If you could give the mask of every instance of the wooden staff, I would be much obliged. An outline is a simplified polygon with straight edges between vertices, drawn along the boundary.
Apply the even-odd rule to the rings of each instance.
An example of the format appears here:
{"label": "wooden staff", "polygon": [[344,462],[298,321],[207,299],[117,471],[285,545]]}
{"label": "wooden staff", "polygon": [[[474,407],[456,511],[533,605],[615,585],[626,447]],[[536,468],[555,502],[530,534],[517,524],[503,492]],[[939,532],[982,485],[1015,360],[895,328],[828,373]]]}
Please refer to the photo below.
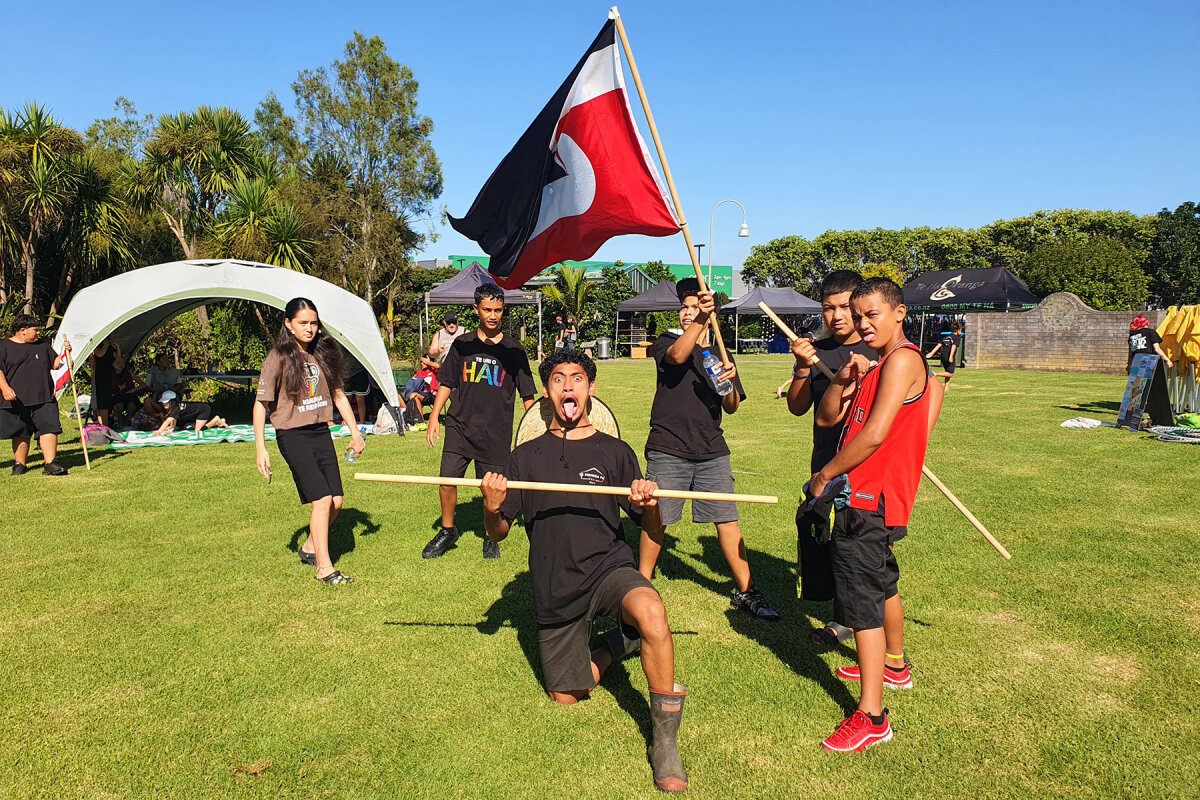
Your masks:
{"label": "wooden staff", "polygon": [[[610,16],[614,19],[624,53],[629,64],[631,74],[641,102],[664,174],[681,230],[683,234],[696,277],[702,291],[708,291],[708,287],[700,266],[699,258],[693,245],[689,230],[671,172],[628,39],[622,19],[615,5],[610,10]],[[723,363],[731,361],[719,329],[716,311],[709,319]]]}
{"label": "wooden staff", "polygon": [[[570,484],[543,482],[515,481],[509,480],[506,485],[511,489],[535,491],[553,491],[621,496],[628,497],[629,487]],[[408,475],[355,473],[354,480],[397,483],[480,488],[482,481],[477,479]],[[655,492],[655,498],[667,498],[769,504],[778,504],[778,497],[774,496],[686,491],[660,489]]]}
{"label": "wooden staff", "polygon": [[[83,419],[80,410],[75,382],[75,371],[72,358],[69,349],[64,352],[67,360],[76,418],[80,431],[80,442],[82,447],[87,471],[90,471],[90,462],[86,442],[86,436],[84,432]],[[65,335],[63,341],[67,341]]]}
{"label": "wooden staff", "polygon": [[[984,526],[926,465],[922,465],[922,472],[967,519],[1006,560],[1011,560],[1012,556],[993,536]],[[776,315],[763,301],[757,305],[780,329],[790,341],[795,341],[798,337],[783,320]],[[834,375],[824,363],[818,358],[816,365],[832,382]]]}

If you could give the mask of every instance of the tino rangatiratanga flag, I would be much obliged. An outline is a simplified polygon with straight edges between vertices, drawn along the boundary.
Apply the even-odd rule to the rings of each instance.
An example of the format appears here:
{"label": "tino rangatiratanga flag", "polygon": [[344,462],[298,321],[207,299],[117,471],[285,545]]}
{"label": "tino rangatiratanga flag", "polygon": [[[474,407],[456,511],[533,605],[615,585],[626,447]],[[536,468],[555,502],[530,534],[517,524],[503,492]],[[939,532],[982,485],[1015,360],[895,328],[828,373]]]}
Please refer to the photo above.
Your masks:
{"label": "tino rangatiratanga flag", "polygon": [[505,288],[517,288],[545,268],[562,261],[589,259],[608,238],[626,233],[665,237],[681,230],[662,181],[634,122],[625,86],[614,20],[610,18],[564,83],[494,171],[463,218],[449,217],[453,229],[477,242],[490,257],[489,273]]}

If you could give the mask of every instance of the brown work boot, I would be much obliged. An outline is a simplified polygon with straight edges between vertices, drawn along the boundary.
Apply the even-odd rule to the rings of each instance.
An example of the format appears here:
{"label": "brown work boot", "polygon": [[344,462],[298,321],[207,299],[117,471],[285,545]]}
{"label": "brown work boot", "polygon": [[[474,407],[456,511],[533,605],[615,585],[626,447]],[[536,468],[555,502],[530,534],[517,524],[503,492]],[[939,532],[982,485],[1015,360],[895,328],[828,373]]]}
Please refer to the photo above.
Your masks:
{"label": "brown work boot", "polygon": [[650,692],[653,739],[648,749],[648,756],[652,767],[655,786],[660,790],[670,792],[680,792],[687,789],[687,774],[682,764],[677,744],[677,734],[681,721],[684,702],[687,693],[686,688],[676,683],[672,692]]}

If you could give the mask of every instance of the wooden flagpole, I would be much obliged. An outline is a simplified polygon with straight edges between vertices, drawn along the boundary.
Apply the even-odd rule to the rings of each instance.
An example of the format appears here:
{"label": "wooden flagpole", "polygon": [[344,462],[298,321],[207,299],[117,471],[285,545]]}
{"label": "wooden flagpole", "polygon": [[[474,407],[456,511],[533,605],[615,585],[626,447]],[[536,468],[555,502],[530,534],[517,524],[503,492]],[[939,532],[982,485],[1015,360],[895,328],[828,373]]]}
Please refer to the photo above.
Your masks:
{"label": "wooden flagpole", "polygon": [[[67,360],[76,418],[80,431],[80,442],[82,447],[87,471],[90,471],[90,460],[86,443],[86,436],[84,430],[83,419],[80,410],[77,391],[75,383],[75,371],[70,351],[68,349],[65,353]],[[64,341],[67,341],[64,336]]]}
{"label": "wooden flagpole", "polygon": [[[615,22],[623,50],[649,126],[651,134],[689,254],[690,260],[701,289],[708,292],[708,289],[690,233],[672,175],[629,42],[622,19],[615,5],[609,12]],[[716,311],[709,320],[723,362],[731,362],[719,329]]]}
{"label": "wooden flagpole", "polygon": [[[1012,556],[985,527],[945,485],[928,467],[922,464],[922,472],[989,542],[1006,560],[1011,560]],[[790,341],[795,341],[798,337],[783,320],[770,309],[763,301],[757,305],[779,328]],[[832,381],[834,374],[819,358],[815,365]]]}
{"label": "wooden flagpole", "polygon": [[[482,481],[477,479],[408,475],[361,473],[355,473],[354,479],[364,481],[480,488]],[[567,484],[561,483],[521,481],[508,481],[507,486],[512,489],[534,491],[553,491],[620,496],[629,496],[629,487]],[[774,496],[686,491],[660,489],[655,492],[656,498],[670,498],[768,504],[778,504],[778,497]]]}

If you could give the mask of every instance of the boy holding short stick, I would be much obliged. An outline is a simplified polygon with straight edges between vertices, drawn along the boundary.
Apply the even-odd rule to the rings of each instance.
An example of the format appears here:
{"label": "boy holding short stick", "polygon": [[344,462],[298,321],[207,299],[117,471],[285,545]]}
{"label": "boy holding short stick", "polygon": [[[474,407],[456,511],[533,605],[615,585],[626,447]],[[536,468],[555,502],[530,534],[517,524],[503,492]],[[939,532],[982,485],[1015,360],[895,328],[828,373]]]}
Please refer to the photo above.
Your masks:
{"label": "boy holding short stick", "polygon": [[848,507],[836,513],[830,547],[835,583],[834,621],[854,630],[858,666],[838,669],[839,677],[861,681],[860,706],[822,743],[825,749],[836,752],[855,752],[892,739],[890,720],[882,702],[882,687],[901,689],[912,687],[911,675],[903,659],[903,611],[897,589],[899,571],[891,546],[905,534],[921,475],[930,429],[931,384],[921,351],[904,337],[902,324],[907,312],[900,287],[885,278],[864,280],[851,294],[852,317],[863,341],[877,354],[874,366],[861,354],[851,354],[836,375],[819,408],[816,422],[823,427],[845,424],[838,454],[811,478],[811,496],[819,496],[829,482],[845,473],[851,487]]}

